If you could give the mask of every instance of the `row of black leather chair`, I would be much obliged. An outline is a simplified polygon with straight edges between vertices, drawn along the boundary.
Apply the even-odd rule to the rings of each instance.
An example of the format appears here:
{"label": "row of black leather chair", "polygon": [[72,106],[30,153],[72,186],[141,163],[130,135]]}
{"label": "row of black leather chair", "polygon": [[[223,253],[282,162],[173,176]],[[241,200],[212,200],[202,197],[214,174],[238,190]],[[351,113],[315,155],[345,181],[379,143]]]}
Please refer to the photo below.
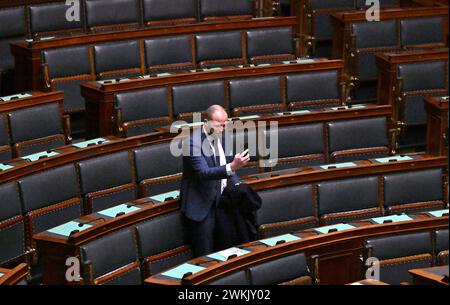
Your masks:
{"label": "row of black leather chair", "polygon": [[70,135],[70,131],[65,129],[64,119],[59,104],[55,103],[53,104],[39,105],[4,113],[0,113],[0,162],[4,162],[17,157],[25,156],[63,146],[68,142]]}
{"label": "row of black leather chair", "polygon": [[356,89],[352,97],[357,100],[375,100],[376,96],[376,81],[378,77],[374,54],[378,52],[398,51],[404,49],[408,49],[445,47],[446,39],[443,25],[447,21],[443,16],[423,17],[399,19],[383,20],[376,22],[356,22],[351,24],[350,33],[351,37],[354,37],[354,44],[349,47],[349,52],[351,52],[356,56],[352,57],[348,56],[349,65],[353,70],[349,72],[358,79]]}
{"label": "row of black leather chair", "polygon": [[155,127],[168,125],[175,120],[191,121],[193,113],[205,111],[210,105],[217,104],[224,106],[229,112],[231,116],[241,116],[265,113],[281,112],[285,110],[300,110],[340,106],[341,102],[340,75],[338,70],[326,70],[328,71],[295,73],[284,76],[275,75],[260,77],[252,77],[227,80],[205,81],[179,85],[169,85],[162,87],[143,89],[118,93],[115,96],[116,117],[121,118],[115,122],[124,130],[122,136],[128,137],[154,131]]}
{"label": "row of black leather chair", "polygon": [[403,283],[412,283],[412,277],[408,270],[420,268],[425,268],[437,265],[448,265],[449,257],[449,229],[442,229],[429,232],[422,232],[372,238],[365,241],[364,245],[365,251],[365,259],[372,257],[379,259],[379,273],[381,281],[390,284],[397,285]]}
{"label": "row of black leather chair", "polygon": [[[84,110],[85,106],[80,93],[80,83],[92,80],[100,80],[174,71],[188,71],[197,67],[209,68],[220,66],[240,65],[244,64],[243,57],[250,63],[261,64],[296,58],[293,42],[293,33],[291,27],[276,27],[241,31],[230,31],[151,38],[140,40],[121,41],[97,44],[92,46],[88,45],[50,49],[42,51],[42,57],[44,78],[48,80],[48,86],[55,90],[62,90],[65,94],[65,111],[70,112]],[[246,51],[242,47],[242,36],[244,32],[247,44]],[[90,53],[92,47],[92,59]],[[66,58],[71,58],[70,62]]]}
{"label": "row of black leather chair", "polygon": [[317,226],[320,224],[325,225],[406,212],[413,212],[445,208],[446,201],[443,189],[443,173],[441,168],[401,172],[379,176],[370,175],[366,177],[351,178],[318,182],[314,184],[297,185],[263,190],[258,192],[263,201],[262,208],[256,213],[259,225],[259,233],[261,237],[275,236],[293,231]]}
{"label": "row of black leather chair", "polygon": [[[183,224],[183,219],[180,212],[172,212],[172,213],[156,217],[150,220],[108,235],[90,242],[80,247],[81,257],[85,270],[94,271],[86,273],[93,276],[84,277],[92,284],[122,285],[127,284],[141,284],[143,279],[178,265],[193,258],[192,252],[186,242],[185,232]],[[304,253],[299,253],[249,267],[248,271],[241,271],[236,274],[208,283],[210,285],[240,284],[255,285],[286,284],[314,284],[314,277],[308,266]],[[117,247],[118,243],[122,247]]]}
{"label": "row of black leather chair", "polygon": [[88,33],[110,30],[115,30],[139,28],[143,26],[168,25],[214,20],[222,20],[242,18],[251,18],[255,15],[254,10],[254,0],[174,0],[170,1],[158,0],[81,0],[79,21],[68,21],[65,14],[69,8],[65,1],[42,4],[33,4],[28,6],[28,22],[30,35],[35,36],[58,34],[87,32]]}

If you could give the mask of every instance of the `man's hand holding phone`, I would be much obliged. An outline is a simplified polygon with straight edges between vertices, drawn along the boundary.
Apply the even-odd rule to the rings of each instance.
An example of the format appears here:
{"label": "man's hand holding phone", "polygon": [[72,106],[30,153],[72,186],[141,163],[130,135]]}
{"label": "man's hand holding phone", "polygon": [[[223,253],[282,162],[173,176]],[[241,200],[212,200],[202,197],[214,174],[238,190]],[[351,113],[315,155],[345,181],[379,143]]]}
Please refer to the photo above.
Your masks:
{"label": "man's hand holding phone", "polygon": [[231,170],[234,171],[238,169],[243,168],[248,163],[250,159],[249,151],[247,148],[246,150],[240,153],[235,155],[234,159],[231,164]]}

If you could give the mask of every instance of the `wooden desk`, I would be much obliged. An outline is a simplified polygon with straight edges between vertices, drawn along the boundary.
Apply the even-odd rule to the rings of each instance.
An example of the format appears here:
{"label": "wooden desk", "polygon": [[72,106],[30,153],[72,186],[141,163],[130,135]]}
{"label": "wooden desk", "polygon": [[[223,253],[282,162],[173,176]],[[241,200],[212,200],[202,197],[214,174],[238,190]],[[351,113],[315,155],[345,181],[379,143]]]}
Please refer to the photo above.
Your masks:
{"label": "wooden desk", "polygon": [[[408,271],[411,273],[413,278],[413,283],[419,285],[444,285],[448,286],[449,284],[448,280],[449,270],[449,266],[442,266],[426,268],[414,269]],[[445,274],[447,277],[447,281],[443,281]]]}
{"label": "wooden desk", "polygon": [[21,97],[21,95],[17,94],[18,98],[6,101],[0,101],[0,113],[4,113],[34,106],[54,103],[58,103],[61,110],[61,115],[63,112],[63,92],[59,91],[50,92],[34,91],[29,91],[20,93],[28,96]]}
{"label": "wooden desk", "polygon": [[427,152],[434,155],[448,155],[449,127],[449,103],[448,99],[445,100],[441,98],[429,97],[425,99],[425,108],[427,112]]}
{"label": "wooden desk", "polygon": [[[86,102],[87,134],[88,137],[94,137],[110,135],[114,133],[113,123],[114,109],[114,98],[115,94],[135,90],[162,87],[166,88],[169,103],[168,108],[170,112],[173,108],[171,102],[170,90],[174,85],[199,83],[203,81],[224,80],[226,89],[228,92],[228,80],[239,78],[268,76],[271,75],[278,75],[283,78],[287,75],[294,73],[334,70],[338,70],[338,75],[342,76],[343,68],[342,61],[338,60],[314,59],[313,62],[282,64],[284,63],[252,67],[227,67],[220,70],[186,73],[178,73],[167,76],[153,77],[144,79],[140,78],[106,84],[95,82],[88,82],[81,84],[81,93]],[[286,105],[286,94],[281,94],[283,100],[283,104]],[[229,105],[229,97],[226,93],[226,98],[225,105]],[[345,101],[345,97],[341,97],[341,104]],[[173,114],[169,113],[169,117],[173,118]],[[286,90],[285,84],[281,90]]]}
{"label": "wooden desk", "polygon": [[379,224],[374,224],[369,220],[362,220],[349,223],[353,228],[347,230],[325,234],[321,234],[311,229],[291,233],[302,239],[269,247],[258,241],[252,242],[237,246],[250,252],[244,255],[233,258],[223,262],[205,256],[191,260],[188,262],[207,268],[199,272],[186,277],[180,280],[159,274],[151,276],[144,281],[148,284],[167,285],[200,285],[237,271],[245,269],[252,265],[261,263],[291,254],[303,252],[308,257],[319,255],[319,274],[320,284],[344,284],[361,280],[363,271],[360,257],[363,253],[363,243],[365,239],[379,236],[428,231],[434,230],[438,228],[447,228],[449,223],[448,216],[435,218],[430,218],[427,214],[420,213],[416,214],[408,214],[413,220],[395,223]]}
{"label": "wooden desk", "polygon": [[24,263],[21,263],[16,267],[12,269],[0,268],[0,285],[14,285],[16,284],[27,277],[29,271],[28,270],[28,265]]}

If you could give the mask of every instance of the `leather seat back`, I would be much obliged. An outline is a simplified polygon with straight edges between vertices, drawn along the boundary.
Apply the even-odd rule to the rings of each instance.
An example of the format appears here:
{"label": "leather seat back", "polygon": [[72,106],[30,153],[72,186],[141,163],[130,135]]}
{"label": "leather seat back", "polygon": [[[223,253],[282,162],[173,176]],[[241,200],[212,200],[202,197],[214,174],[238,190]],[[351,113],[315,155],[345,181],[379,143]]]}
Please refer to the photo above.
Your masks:
{"label": "leather seat back", "polygon": [[[180,177],[182,170],[182,157],[174,157],[171,152],[171,142],[150,145],[133,150],[133,154],[135,159],[136,173],[136,180],[140,186],[141,190],[141,194],[150,195],[160,194],[179,189],[180,187]],[[155,162],[155,160],[165,160],[165,162]]]}
{"label": "leather seat back", "polygon": [[445,35],[443,31],[444,17],[437,16],[435,17],[429,17],[411,18],[400,20],[400,31],[401,47],[438,43],[444,44]]}
{"label": "leather seat back", "polygon": [[88,29],[92,31],[96,31],[104,29],[121,29],[131,27],[133,28],[138,26],[140,22],[140,0],[84,0],[85,17],[86,21],[85,22]]}
{"label": "leather seat back", "polygon": [[432,263],[432,252],[431,237],[429,232],[421,232],[419,233],[413,233],[390,236],[379,237],[371,239],[367,239],[364,243],[366,249],[371,248],[372,256],[376,258],[380,261],[380,281],[390,284],[399,284],[402,282],[412,282],[412,278],[408,271],[412,269],[430,267]]}
{"label": "leather seat back", "polygon": [[75,20],[69,21],[66,16],[66,14],[69,8],[65,1],[56,2],[41,4],[34,4],[28,5],[28,13],[30,33],[33,36],[55,35],[59,35],[65,32],[69,33],[74,32],[82,32],[82,24],[80,20]]}
{"label": "leather seat back", "polygon": [[[139,253],[139,257],[145,261],[147,272],[147,276],[169,269],[186,261],[193,258],[192,252],[186,247],[187,241],[185,228],[181,212],[178,211],[167,214],[158,216],[150,220],[136,225],[137,238]],[[158,260],[156,256],[162,256]]]}
{"label": "leather seat back", "polygon": [[12,158],[8,131],[7,121],[3,115],[0,115],[0,162],[6,161],[11,159]]}
{"label": "leather seat back", "polygon": [[160,72],[182,69],[193,69],[191,40],[189,35],[179,35],[175,36],[168,36],[151,38],[144,40],[145,53],[146,57],[146,68]]}
{"label": "leather seat back", "polygon": [[[122,41],[118,42],[114,42],[94,45],[95,71],[99,78],[110,77],[113,75],[124,75],[131,73],[139,74],[139,71],[131,71],[131,70],[140,68],[140,57],[138,41]],[[119,74],[114,73],[115,71]],[[104,73],[109,72],[111,73]]]}
{"label": "leather seat back", "polygon": [[[442,207],[444,206],[443,199],[443,188],[442,173],[441,169],[425,169],[427,170],[422,170],[396,173],[383,176],[384,202],[385,208],[392,212],[409,211],[414,211],[427,210],[431,208]],[[415,190],[406,192],[405,190]],[[411,205],[420,203],[419,205]]]}
{"label": "leather seat back", "polygon": [[26,250],[24,221],[22,215],[20,196],[16,184],[13,182],[0,185],[0,196],[1,200],[0,205],[0,243],[1,247],[0,256],[0,264],[3,264],[14,259],[18,258],[24,254]]}
{"label": "leather seat back", "polygon": [[[79,174],[82,195],[85,197],[86,204],[85,209],[87,212],[91,210],[97,211],[106,208],[135,199],[135,189],[131,169],[131,163],[128,155],[128,151],[125,151],[80,161],[76,164]],[[91,197],[92,201],[90,205],[88,201]],[[99,192],[103,191],[107,193]]]}
{"label": "leather seat back", "polygon": [[305,255],[304,253],[299,253],[268,261],[251,267],[249,269],[252,285],[269,285],[280,284],[294,280],[304,276],[309,276],[309,273]]}
{"label": "leather seat back", "polygon": [[210,81],[184,85],[177,85],[172,87],[173,103],[173,113],[175,117],[179,116],[181,114],[188,114],[205,111],[208,107],[214,104],[225,106],[225,98],[224,85],[223,81]]}
{"label": "leather seat back", "polygon": [[[114,232],[85,244],[80,247],[80,251],[81,259],[83,263],[90,261],[92,264],[93,277],[96,279],[109,273],[117,271],[119,269],[132,264],[138,262],[138,258],[135,244],[132,232],[130,228],[126,228],[119,231]],[[130,282],[135,285],[141,283],[139,272],[137,277],[133,272],[133,279],[126,282]],[[124,274],[116,276],[116,277],[120,277]]]}
{"label": "leather seat back", "polygon": [[26,34],[26,24],[25,11],[23,6],[18,6],[16,7],[4,8],[0,8],[0,73],[14,68],[14,57],[10,52],[9,43],[12,41],[21,39],[25,38]]}
{"label": "leather seat back", "polygon": [[246,15],[253,15],[253,0],[200,0],[200,17],[203,19],[210,17],[235,16]]}
{"label": "leather seat back", "polygon": [[283,111],[282,89],[280,76],[269,76],[265,77],[249,78],[229,80],[230,109],[236,114],[252,112],[262,113],[263,112],[272,112],[275,110]]}
{"label": "leather seat back", "polygon": [[27,213],[29,220],[33,225],[33,233],[38,233],[57,226],[81,216],[83,211],[82,205],[76,172],[73,165],[68,165],[59,167],[43,172],[24,177],[18,180],[19,187],[22,200],[24,214]]}
{"label": "leather seat back", "polygon": [[[271,224],[276,225],[278,222],[280,226],[266,226],[260,227],[260,235],[269,236],[273,236],[311,227],[317,224],[317,219],[316,204],[313,200],[313,191],[311,185],[295,185],[297,186],[282,187],[259,191],[258,194],[262,200],[262,207],[256,212],[259,226]],[[283,222],[291,222],[291,225],[283,224]]]}
{"label": "leather seat back", "polygon": [[318,197],[319,215],[323,223],[328,224],[339,223],[345,221],[381,216],[382,212],[380,205],[378,190],[379,188],[378,181],[378,177],[365,177],[327,181],[321,182],[317,184],[318,192]]}
{"label": "leather seat back", "polygon": [[173,0],[169,1],[165,0],[143,0],[144,22],[149,22],[147,23],[166,21],[187,20],[194,21],[197,17],[197,0]]}
{"label": "leather seat back", "polygon": [[339,78],[340,78],[338,70],[330,70],[328,71],[298,73],[288,74],[286,77],[286,101],[290,109],[305,109],[334,106],[340,104]]}
{"label": "leather seat back", "polygon": [[276,56],[283,56],[283,58],[289,58],[288,54],[294,57],[293,38],[292,27],[279,27],[277,28],[269,28],[250,30],[246,30],[247,52],[247,58],[255,60],[252,61],[258,61],[258,57],[265,58],[269,61],[279,61],[281,57],[279,58]]}
{"label": "leather seat back", "polygon": [[238,271],[228,275],[226,275],[218,279],[211,281],[208,282],[204,285],[250,285],[250,283],[249,279],[245,270],[241,270],[243,271]]}
{"label": "leather seat back", "polygon": [[[355,160],[377,157],[387,156],[389,149],[388,135],[386,117],[371,118],[350,120],[330,122],[326,124],[328,131],[329,152],[332,160],[337,162],[341,162]],[[383,148],[378,152],[371,151],[371,148]],[[354,150],[360,150],[356,155]]]}
{"label": "leather seat back", "polygon": [[202,67],[209,68],[216,66],[220,66],[238,64],[242,64],[242,37],[240,31],[228,31],[224,32],[218,32],[195,34],[196,52],[196,60]]}

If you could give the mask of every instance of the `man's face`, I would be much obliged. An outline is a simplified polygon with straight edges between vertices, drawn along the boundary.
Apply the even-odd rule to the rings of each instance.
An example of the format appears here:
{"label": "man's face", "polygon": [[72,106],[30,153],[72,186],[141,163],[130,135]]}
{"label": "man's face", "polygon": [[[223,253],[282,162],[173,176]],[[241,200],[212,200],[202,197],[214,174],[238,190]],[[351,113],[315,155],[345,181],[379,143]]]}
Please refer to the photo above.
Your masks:
{"label": "man's face", "polygon": [[228,115],[226,112],[222,111],[216,111],[212,116],[211,120],[207,120],[206,123],[207,124],[206,129],[211,135],[219,135],[223,133],[226,127],[228,120]]}

